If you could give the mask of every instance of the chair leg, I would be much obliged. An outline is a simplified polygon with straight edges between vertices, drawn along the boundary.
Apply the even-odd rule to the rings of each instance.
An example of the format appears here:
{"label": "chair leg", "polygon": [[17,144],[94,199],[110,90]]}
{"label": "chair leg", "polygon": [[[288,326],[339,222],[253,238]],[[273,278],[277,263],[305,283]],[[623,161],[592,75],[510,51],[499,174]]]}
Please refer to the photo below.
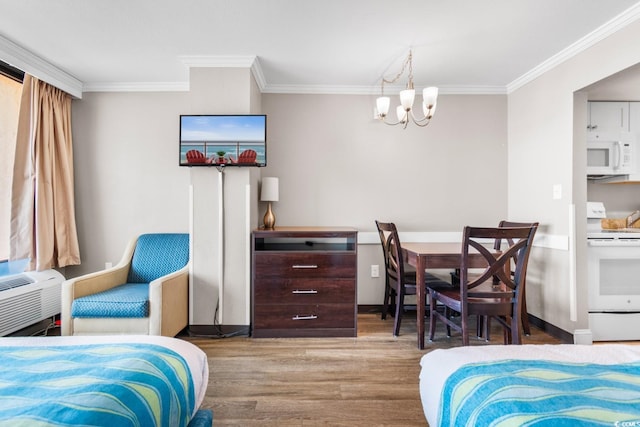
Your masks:
{"label": "chair leg", "polygon": [[389,308],[389,301],[392,296],[391,293],[391,289],[387,282],[385,285],[385,291],[381,317],[382,320],[385,320],[387,316]]}
{"label": "chair leg", "polygon": [[436,311],[436,302],[431,292],[429,292],[430,307],[429,320],[430,318],[429,331],[429,341],[432,342],[435,334],[436,322],[437,318]]}
{"label": "chair leg", "polygon": [[466,315],[462,315],[461,313],[460,320],[461,326],[462,340],[463,346],[467,346],[469,345],[468,326],[468,316]]}
{"label": "chair leg", "polygon": [[526,336],[530,336],[531,335],[531,331],[529,322],[527,309],[526,304],[526,299],[525,290],[524,288],[521,296],[522,300],[522,311],[521,315],[522,321],[523,332]]}
{"label": "chair leg", "polygon": [[399,336],[399,332],[401,324],[402,316],[404,309],[404,293],[401,292],[399,295],[397,295],[395,306],[396,307],[395,314],[394,327],[394,331],[393,336]]}
{"label": "chair leg", "polygon": [[521,339],[522,334],[521,327],[522,323],[521,322],[521,318],[515,316],[511,318],[510,339],[510,343],[513,344],[518,345],[522,344],[522,337]]}
{"label": "chair leg", "polygon": [[486,341],[488,342],[490,341],[491,321],[491,316],[482,316],[483,320],[483,333]]}

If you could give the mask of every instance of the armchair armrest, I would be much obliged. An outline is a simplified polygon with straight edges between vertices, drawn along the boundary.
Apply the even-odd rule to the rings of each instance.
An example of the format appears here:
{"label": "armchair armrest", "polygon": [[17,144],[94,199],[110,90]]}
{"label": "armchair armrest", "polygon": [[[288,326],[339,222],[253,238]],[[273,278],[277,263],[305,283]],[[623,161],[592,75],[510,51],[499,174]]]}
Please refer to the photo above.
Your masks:
{"label": "armchair armrest", "polygon": [[189,302],[189,263],[181,269],[152,281],[149,285],[150,335],[174,336],[188,324]]}
{"label": "armchair armrest", "polygon": [[64,281],[62,285],[61,294],[61,335],[73,335],[72,326],[71,310],[74,299],[84,296],[93,294],[107,290],[126,282],[129,266],[128,264],[122,265],[119,264],[112,268],[88,274]]}
{"label": "armchair armrest", "polygon": [[73,278],[63,282],[61,292],[61,335],[73,335],[73,321],[71,317],[71,308],[74,299],[104,291],[126,282],[133,252],[135,248],[136,240],[130,241],[119,263],[115,266],[111,268]]}

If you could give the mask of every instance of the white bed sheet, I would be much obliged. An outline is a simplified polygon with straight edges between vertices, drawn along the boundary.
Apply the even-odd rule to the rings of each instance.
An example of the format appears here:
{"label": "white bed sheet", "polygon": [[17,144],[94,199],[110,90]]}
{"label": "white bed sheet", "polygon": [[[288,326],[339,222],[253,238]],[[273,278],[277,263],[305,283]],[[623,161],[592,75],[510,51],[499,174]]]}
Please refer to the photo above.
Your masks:
{"label": "white bed sheet", "polygon": [[153,344],[173,350],[184,358],[191,372],[194,384],[194,390],[196,398],[196,404],[194,412],[198,410],[204,399],[208,383],[209,371],[207,358],[205,353],[195,345],[186,341],[175,338],[161,336],[137,335],[111,335],[107,336],[51,336],[29,337],[0,337],[0,346],[57,346],[120,343],[134,343]]}
{"label": "white bed sheet", "polygon": [[424,414],[430,427],[439,426],[439,413],[441,392],[447,378],[461,366],[471,363],[511,359],[534,360],[542,360],[583,363],[612,364],[640,361],[640,346],[619,344],[587,345],[557,344],[546,344],[544,345],[497,345],[458,347],[449,349],[437,349],[424,355],[421,359],[421,367],[419,387]]}

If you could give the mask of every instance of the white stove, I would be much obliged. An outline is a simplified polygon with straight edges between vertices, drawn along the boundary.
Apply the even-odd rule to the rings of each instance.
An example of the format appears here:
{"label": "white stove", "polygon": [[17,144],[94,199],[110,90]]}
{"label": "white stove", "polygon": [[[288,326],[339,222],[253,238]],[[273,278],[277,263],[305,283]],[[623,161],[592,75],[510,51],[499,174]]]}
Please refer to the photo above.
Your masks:
{"label": "white stove", "polygon": [[[640,340],[640,328],[630,326],[640,324],[640,229],[630,228],[610,230],[601,228],[601,219],[608,217],[603,204],[598,202],[588,202],[587,235],[588,248],[587,253],[588,288],[589,294],[588,302],[590,327],[594,341]],[[626,213],[611,213],[610,218],[624,218]]]}
{"label": "white stove", "polygon": [[[587,239],[592,240],[600,240],[607,241],[613,244],[618,244],[625,245],[631,241],[640,241],[640,228],[608,229],[602,229],[601,224],[601,219],[607,218],[606,210],[602,202],[587,202]],[[618,213],[614,212],[609,216],[614,217],[625,217],[627,214],[622,212]]]}

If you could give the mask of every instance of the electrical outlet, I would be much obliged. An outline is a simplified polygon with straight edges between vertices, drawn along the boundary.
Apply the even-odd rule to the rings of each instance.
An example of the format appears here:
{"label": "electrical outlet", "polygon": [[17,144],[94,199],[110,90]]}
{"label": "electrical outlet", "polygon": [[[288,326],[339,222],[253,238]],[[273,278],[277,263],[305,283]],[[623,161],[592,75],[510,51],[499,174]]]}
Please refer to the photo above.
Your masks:
{"label": "electrical outlet", "polygon": [[371,276],[372,278],[376,278],[379,277],[379,265],[371,265]]}

